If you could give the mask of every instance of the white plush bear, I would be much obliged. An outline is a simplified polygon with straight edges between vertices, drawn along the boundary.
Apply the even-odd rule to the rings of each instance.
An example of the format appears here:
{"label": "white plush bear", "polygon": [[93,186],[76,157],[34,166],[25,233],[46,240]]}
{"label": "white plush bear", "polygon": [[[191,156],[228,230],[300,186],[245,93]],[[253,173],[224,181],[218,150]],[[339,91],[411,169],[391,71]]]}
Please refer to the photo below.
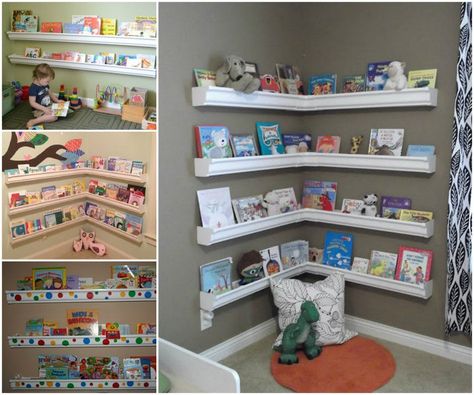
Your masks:
{"label": "white plush bear", "polygon": [[299,149],[297,145],[287,145],[289,146],[285,146],[285,150],[287,154],[294,154],[299,152]]}
{"label": "white plush bear", "polygon": [[226,136],[226,133],[224,129],[219,130],[221,131],[213,131],[212,133],[212,137],[215,147],[212,148],[209,152],[209,156],[212,158],[221,158],[225,157],[225,148],[228,144],[228,140]]}
{"label": "white plush bear", "polygon": [[280,200],[277,194],[273,191],[271,191],[266,194],[263,200],[262,204],[267,210],[268,216],[271,216],[281,214],[280,205]]}
{"label": "white plush bear", "polygon": [[394,61],[389,64],[387,73],[389,78],[385,81],[384,90],[401,90],[407,88],[407,77],[403,74],[405,65],[398,61]]}
{"label": "white plush bear", "polygon": [[360,211],[361,215],[375,217],[377,216],[377,206],[378,198],[377,194],[367,194],[369,195],[365,195],[363,199],[364,203]]}

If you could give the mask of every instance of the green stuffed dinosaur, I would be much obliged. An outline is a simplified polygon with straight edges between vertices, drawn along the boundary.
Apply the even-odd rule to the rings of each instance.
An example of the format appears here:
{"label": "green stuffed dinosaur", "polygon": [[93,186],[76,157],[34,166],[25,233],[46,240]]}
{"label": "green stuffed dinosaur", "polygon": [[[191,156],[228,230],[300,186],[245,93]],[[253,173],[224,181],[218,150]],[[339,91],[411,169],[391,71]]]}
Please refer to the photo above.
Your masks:
{"label": "green stuffed dinosaur", "polygon": [[278,348],[281,353],[279,360],[279,364],[288,364],[288,365],[299,362],[296,352],[298,346],[303,347],[306,356],[310,361],[320,355],[322,351],[322,347],[316,345],[316,331],[312,328],[311,324],[319,320],[319,313],[314,303],[310,301],[304,301],[301,306],[301,314],[296,323],[291,324],[286,327],[283,333],[282,345]]}

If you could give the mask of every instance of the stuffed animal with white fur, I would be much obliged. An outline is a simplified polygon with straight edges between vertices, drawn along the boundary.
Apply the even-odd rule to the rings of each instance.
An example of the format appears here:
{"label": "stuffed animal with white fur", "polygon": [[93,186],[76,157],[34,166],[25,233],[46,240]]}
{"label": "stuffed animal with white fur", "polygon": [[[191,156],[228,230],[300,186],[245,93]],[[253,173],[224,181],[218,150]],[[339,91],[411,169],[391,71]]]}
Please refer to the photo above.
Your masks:
{"label": "stuffed animal with white fur", "polygon": [[385,81],[384,90],[401,90],[407,88],[407,78],[404,73],[405,64],[398,61],[394,61],[389,64],[387,73],[389,78]]}
{"label": "stuffed animal with white fur", "polygon": [[360,213],[361,215],[375,217],[377,216],[377,209],[378,195],[376,194],[369,194],[364,196],[363,200],[364,204],[362,206]]}
{"label": "stuffed animal with white fur", "polygon": [[271,216],[281,214],[280,205],[280,200],[277,194],[273,191],[266,193],[262,203],[263,207],[267,209],[268,216]]}
{"label": "stuffed animal with white fur", "polygon": [[246,93],[251,93],[259,89],[260,85],[260,78],[254,78],[250,73],[246,72],[246,65],[244,59],[241,58],[235,55],[230,55],[225,58],[224,64],[216,71],[216,86],[228,87]]}
{"label": "stuffed animal with white fur", "polygon": [[102,256],[106,254],[106,248],[104,244],[95,242],[95,232],[88,232],[82,229],[80,231],[80,240],[73,240],[73,251],[78,252],[85,248],[85,250],[89,249],[98,256]]}

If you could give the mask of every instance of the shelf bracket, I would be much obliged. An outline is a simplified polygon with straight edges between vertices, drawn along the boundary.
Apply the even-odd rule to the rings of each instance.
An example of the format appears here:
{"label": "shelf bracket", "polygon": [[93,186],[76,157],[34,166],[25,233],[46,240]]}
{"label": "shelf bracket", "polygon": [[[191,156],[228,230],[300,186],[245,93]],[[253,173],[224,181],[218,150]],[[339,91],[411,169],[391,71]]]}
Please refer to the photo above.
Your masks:
{"label": "shelf bracket", "polygon": [[200,312],[201,331],[203,331],[211,327],[212,327],[214,315],[215,314],[211,311],[209,311],[201,309]]}

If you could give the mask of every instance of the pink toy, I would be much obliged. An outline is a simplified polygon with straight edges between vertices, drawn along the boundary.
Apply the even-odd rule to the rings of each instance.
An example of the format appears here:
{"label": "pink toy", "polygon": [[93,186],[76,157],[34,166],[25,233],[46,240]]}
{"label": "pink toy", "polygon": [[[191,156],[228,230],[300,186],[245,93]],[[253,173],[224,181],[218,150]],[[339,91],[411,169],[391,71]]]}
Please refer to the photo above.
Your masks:
{"label": "pink toy", "polygon": [[80,240],[73,240],[73,251],[78,252],[85,248],[85,250],[89,249],[98,256],[104,256],[106,253],[106,248],[104,244],[95,242],[95,236],[96,236],[95,232],[88,232],[82,229],[81,228],[80,235]]}

